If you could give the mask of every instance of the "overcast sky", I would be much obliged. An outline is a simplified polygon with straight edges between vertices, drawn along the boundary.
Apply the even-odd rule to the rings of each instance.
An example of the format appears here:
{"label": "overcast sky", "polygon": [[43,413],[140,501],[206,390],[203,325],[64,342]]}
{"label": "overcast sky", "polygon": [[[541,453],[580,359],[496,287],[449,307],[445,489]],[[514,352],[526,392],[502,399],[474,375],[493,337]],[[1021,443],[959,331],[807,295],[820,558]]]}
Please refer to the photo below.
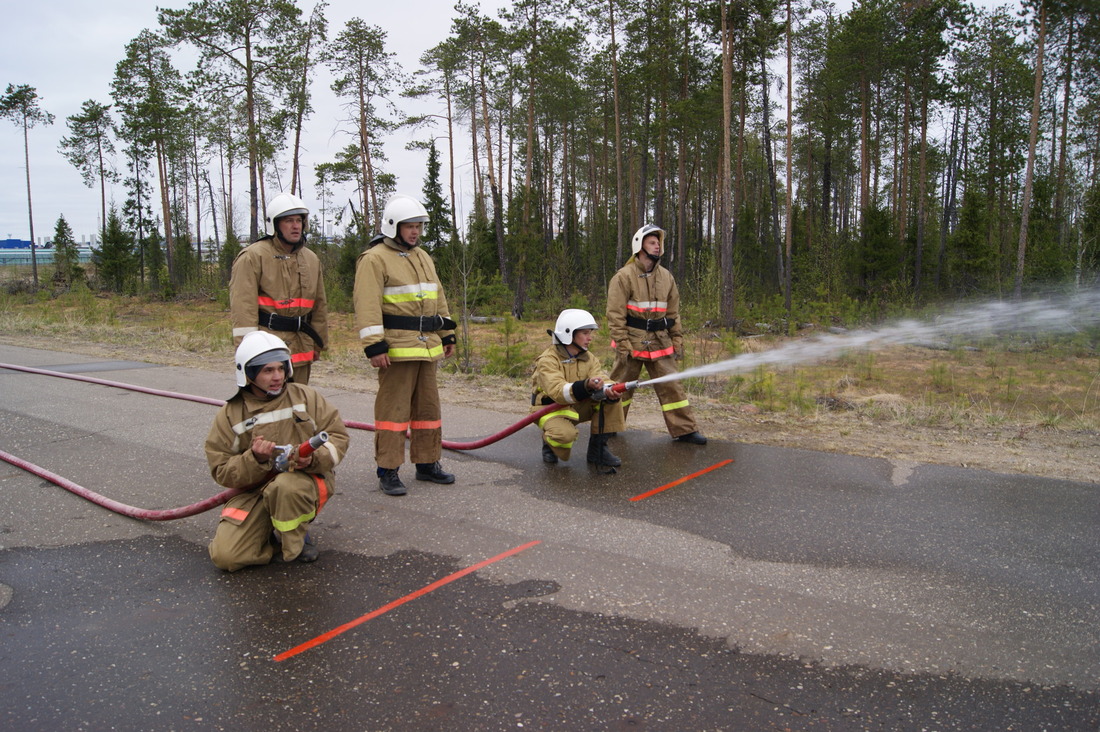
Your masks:
{"label": "overcast sky", "polygon": [[[64,214],[78,241],[89,239],[100,225],[99,187],[87,188],[77,170],[57,151],[61,138],[69,134],[66,118],[79,112],[83,102],[89,99],[110,104],[110,85],[126,44],[146,28],[157,29],[156,4],[137,0],[11,0],[4,14],[4,41],[0,46],[0,93],[10,84],[35,86],[43,108],[55,115],[55,124],[30,129],[30,162],[35,240],[51,239],[58,217]],[[330,1],[326,12],[330,38],[340,31],[347,20],[355,16],[386,31],[390,47],[407,73],[419,68],[418,60],[423,52],[448,37],[455,0],[421,0],[413,3]],[[21,128],[7,120],[0,120],[0,229],[0,238],[29,239],[23,140]],[[315,114],[309,119],[303,144],[304,192],[307,205],[316,211],[320,205],[313,193],[313,165],[330,160],[351,141],[346,134],[334,134],[344,114],[329,87],[328,75],[318,74],[313,86]],[[398,177],[398,190],[418,196],[423,186],[426,152],[405,152],[404,147],[412,138],[425,139],[431,132],[401,132],[386,140],[387,169]],[[494,18],[505,0],[480,0],[482,10]],[[160,7],[182,8],[189,4],[181,0],[164,0]],[[114,197],[120,207],[126,193],[121,185],[114,186]],[[238,171],[234,187],[247,188],[244,171]],[[300,0],[306,18],[315,4]]]}
{"label": "overcast sky", "polygon": [[[4,18],[5,36],[0,48],[0,92],[9,84],[35,86],[43,108],[55,115],[54,125],[30,129],[30,164],[36,241],[51,238],[59,215],[64,214],[78,241],[90,239],[100,226],[99,187],[87,188],[77,170],[57,151],[61,138],[69,134],[66,118],[79,112],[84,100],[110,103],[110,84],[126,44],[146,28],[157,29],[155,4],[140,0],[9,0]],[[330,38],[340,31],[348,19],[356,16],[385,30],[390,45],[406,73],[418,69],[421,54],[448,37],[455,0],[420,0],[414,3],[331,1],[326,11]],[[312,87],[314,112],[306,124],[302,158],[306,204],[316,213],[320,206],[313,192],[314,164],[331,161],[350,139],[337,131],[345,114],[329,87],[328,75],[320,69]],[[20,127],[0,119],[0,185],[5,193],[0,200],[0,238],[29,239],[23,140]],[[406,152],[405,145],[412,139],[426,139],[431,131],[402,131],[386,139],[387,170],[397,175],[398,191],[419,195],[425,173],[426,152]],[[479,0],[483,12],[497,18],[498,8],[511,5],[509,0]],[[464,145],[458,146],[460,184],[469,174]],[[1020,1],[978,0],[982,6],[1009,4],[1018,8]],[[126,193],[120,184],[113,188],[114,199],[120,207]],[[164,0],[162,7],[185,8],[185,0]],[[312,0],[299,0],[305,18],[313,8]],[[244,190],[244,171],[237,171],[235,187]],[[850,7],[850,0],[838,0],[834,3],[841,12]],[[441,113],[444,109],[420,107],[417,112]],[[459,201],[459,221],[466,215]],[[180,62],[180,72],[191,70]]]}

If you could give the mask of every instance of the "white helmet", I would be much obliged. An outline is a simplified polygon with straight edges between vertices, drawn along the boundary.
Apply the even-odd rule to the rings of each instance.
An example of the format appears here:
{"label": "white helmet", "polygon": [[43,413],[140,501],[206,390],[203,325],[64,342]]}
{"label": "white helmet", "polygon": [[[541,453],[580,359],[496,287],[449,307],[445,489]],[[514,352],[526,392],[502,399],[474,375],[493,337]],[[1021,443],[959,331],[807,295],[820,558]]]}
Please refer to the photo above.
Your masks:
{"label": "white helmet", "polygon": [[642,243],[647,235],[655,234],[659,239],[660,245],[659,256],[664,254],[665,248],[665,230],[650,224],[646,224],[637,230],[634,235],[632,241],[632,252],[636,257],[642,250]]}
{"label": "white helmet", "polygon": [[267,205],[265,220],[265,228],[268,236],[275,236],[276,232],[276,220],[285,216],[300,215],[308,217],[309,211],[302,200],[290,193],[282,192],[275,196]]}
{"label": "white helmet", "polygon": [[554,330],[550,332],[558,342],[563,345],[573,344],[573,333],[578,330],[587,329],[596,330],[598,326],[593,316],[587,311],[580,309],[565,309],[558,315]]}
{"label": "white helmet", "polygon": [[261,366],[278,361],[284,362],[287,380],[293,375],[292,361],[289,349],[281,339],[270,333],[263,331],[252,331],[244,336],[236,350],[235,357],[236,383],[238,387],[245,387]]}
{"label": "white helmet", "polygon": [[402,194],[395,194],[387,200],[382,215],[381,232],[386,236],[396,240],[399,223],[426,223],[430,220],[426,209],[418,200],[410,196]]}

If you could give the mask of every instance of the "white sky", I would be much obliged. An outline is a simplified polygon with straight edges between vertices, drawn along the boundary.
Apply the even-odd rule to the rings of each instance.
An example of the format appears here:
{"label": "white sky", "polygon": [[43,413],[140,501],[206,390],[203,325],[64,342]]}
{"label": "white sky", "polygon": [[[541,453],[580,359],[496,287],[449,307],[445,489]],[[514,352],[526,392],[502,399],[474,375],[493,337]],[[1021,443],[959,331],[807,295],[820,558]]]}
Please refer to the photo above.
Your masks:
{"label": "white sky", "polygon": [[[9,83],[35,86],[43,108],[55,115],[54,125],[30,129],[30,164],[36,241],[51,238],[58,216],[64,213],[78,241],[89,239],[100,227],[99,187],[87,188],[78,172],[58,151],[60,139],[69,134],[66,118],[77,113],[86,99],[110,103],[110,84],[126,44],[146,28],[157,29],[155,4],[138,0],[34,0],[10,4],[4,18],[5,38],[0,47],[0,93]],[[406,73],[418,69],[421,53],[448,37],[455,0],[423,0],[413,3],[362,2],[331,0],[326,12],[330,38],[340,31],[348,19],[355,16],[386,31],[390,46]],[[322,68],[312,85],[314,114],[307,122],[302,152],[305,202],[317,214],[321,205],[313,193],[313,165],[331,160],[350,141],[346,134],[334,134],[344,116]],[[0,238],[28,239],[29,235],[22,128],[0,119],[0,191]],[[399,191],[419,196],[425,174],[426,152],[406,152],[405,143],[434,133],[402,131],[386,140],[387,170],[397,175]],[[468,144],[456,143],[460,181],[469,176]],[[509,0],[479,0],[483,12],[495,18],[500,7],[511,6]],[[978,0],[985,7],[1003,4],[1019,7],[1019,0]],[[120,207],[126,193],[120,183],[113,187],[113,198]],[[246,189],[243,169],[236,172],[235,189]],[[165,0],[163,7],[186,7],[186,0]],[[298,0],[306,18],[313,6],[312,0]],[[443,163],[446,177],[446,143],[438,141]],[[851,7],[849,0],[836,0],[839,12]],[[208,219],[204,224],[203,238],[213,233]],[[444,109],[421,107],[420,112],[441,113]],[[460,199],[459,221],[465,216]],[[180,61],[180,72],[191,70]]]}
{"label": "white sky", "polygon": [[[9,4],[4,16],[5,40],[0,46],[0,94],[10,84],[35,86],[43,109],[55,115],[54,124],[30,129],[30,163],[35,239],[41,241],[51,238],[59,215],[64,214],[78,241],[89,239],[100,225],[100,186],[86,187],[78,171],[57,151],[61,138],[69,134],[66,118],[77,113],[87,99],[110,104],[110,85],[126,44],[146,28],[157,29],[156,3],[133,0],[34,0]],[[455,0],[423,0],[414,3],[356,2],[349,0],[331,0],[326,11],[330,38],[340,31],[349,18],[358,17],[385,30],[391,49],[406,72],[417,70],[420,54],[448,37]],[[315,112],[308,121],[303,143],[304,197],[311,210],[319,213],[320,203],[313,193],[313,164],[330,161],[350,142],[346,134],[334,134],[345,114],[329,87],[329,77],[319,70],[312,89]],[[29,239],[29,232],[22,128],[5,119],[0,121],[0,201],[0,238]],[[419,196],[426,168],[426,152],[405,152],[405,144],[413,139],[426,139],[430,131],[401,131],[386,141],[387,169],[398,177],[398,190]],[[506,0],[480,0],[481,11],[495,18]],[[235,173],[235,189],[248,188],[243,169]],[[115,201],[120,207],[126,193],[120,183],[113,187]],[[181,8],[189,4],[183,0],[162,0],[161,7]],[[313,0],[298,0],[306,18],[313,9]],[[213,233],[208,220],[204,225],[203,238]],[[445,141],[436,141],[445,157]],[[179,63],[181,74],[191,70]],[[288,181],[289,166],[282,180]]]}

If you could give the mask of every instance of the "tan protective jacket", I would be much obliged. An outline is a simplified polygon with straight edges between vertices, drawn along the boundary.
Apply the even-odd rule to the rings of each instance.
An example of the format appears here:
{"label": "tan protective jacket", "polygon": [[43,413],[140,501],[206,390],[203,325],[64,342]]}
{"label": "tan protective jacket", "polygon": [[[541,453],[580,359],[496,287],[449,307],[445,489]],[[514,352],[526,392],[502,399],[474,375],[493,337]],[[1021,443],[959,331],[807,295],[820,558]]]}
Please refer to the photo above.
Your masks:
{"label": "tan protective jacket", "polygon": [[270,236],[251,243],[238,254],[233,264],[230,286],[230,317],[235,345],[239,345],[245,334],[258,330],[274,333],[288,345],[294,364],[309,363],[315,360],[321,347],[305,332],[278,331],[258,325],[261,312],[289,317],[310,316],[310,324],[324,342],[328,343],[327,301],[320,260],[313,251],[303,246],[288,255]]}
{"label": "tan protective jacket", "polygon": [[283,393],[274,399],[260,398],[247,389],[241,389],[217,413],[205,443],[205,451],[214,481],[227,488],[261,487],[272,478],[273,461],[259,463],[251,450],[253,436],[259,435],[280,445],[290,444],[298,446],[321,431],[328,432],[330,440],[312,454],[313,461],[303,472],[321,475],[329,486],[331,492],[334,488],[334,470],[346,454],[350,436],[337,410],[311,387],[287,382]]}
{"label": "tan protective jacket", "polygon": [[586,351],[575,357],[570,357],[564,346],[555,344],[548,348],[537,358],[532,379],[533,407],[532,411],[536,411],[549,403],[542,397],[547,397],[558,404],[567,405],[574,404],[589,397],[589,393],[584,385],[589,378],[598,377],[606,383],[610,383],[599,359]]}
{"label": "tan protective jacket", "polygon": [[[648,273],[635,255],[614,275],[609,286],[606,313],[613,347],[619,352],[640,360],[652,361],[682,352],[683,337],[679,311],[680,299],[675,279],[667,269],[658,264]],[[650,331],[627,325],[627,315],[646,320],[666,318],[675,321],[670,328]]]}
{"label": "tan protective jacket", "polygon": [[[443,288],[431,256],[419,246],[406,249],[388,236],[358,256],[353,297],[357,327],[361,343],[368,357],[387,353],[392,361],[437,360],[443,358],[443,345],[456,343],[454,329],[440,329],[437,316],[449,319],[450,315]],[[382,322],[385,315],[422,318],[422,324],[427,330],[389,327]]]}

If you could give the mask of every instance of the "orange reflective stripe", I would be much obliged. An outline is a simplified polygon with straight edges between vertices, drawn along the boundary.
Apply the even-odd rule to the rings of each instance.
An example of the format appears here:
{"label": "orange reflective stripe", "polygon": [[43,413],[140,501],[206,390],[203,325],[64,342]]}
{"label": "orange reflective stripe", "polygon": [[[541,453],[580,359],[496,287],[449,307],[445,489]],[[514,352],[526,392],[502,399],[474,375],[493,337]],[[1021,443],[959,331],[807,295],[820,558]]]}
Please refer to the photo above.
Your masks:
{"label": "orange reflective stripe", "polygon": [[299,298],[289,298],[282,300],[276,300],[270,297],[262,296],[258,296],[257,301],[260,306],[265,306],[278,309],[293,308],[313,308],[315,303],[313,299]]}
{"label": "orange reflective stripe", "polygon": [[309,351],[307,352],[297,353],[292,355],[291,358],[292,363],[306,363],[314,361],[315,351]]}
{"label": "orange reflective stripe", "polygon": [[329,498],[329,493],[326,482],[322,476],[314,475],[312,477],[314,478],[317,484],[318,494],[318,503],[317,512],[319,513]]}
{"label": "orange reflective stripe", "polygon": [[226,506],[221,512],[221,516],[242,521],[248,517],[249,512],[238,508]]}
{"label": "orange reflective stripe", "polygon": [[633,351],[633,356],[636,358],[647,358],[654,359],[672,355],[674,352],[674,347],[671,346],[667,348],[657,351]]}
{"label": "orange reflective stripe", "polygon": [[431,429],[441,429],[441,420],[436,420],[432,421],[411,421],[411,429],[422,429],[426,430]]}
{"label": "orange reflective stripe", "polygon": [[405,432],[409,427],[409,422],[403,423],[380,421],[376,421],[375,426],[376,430],[382,430],[400,432]]}

